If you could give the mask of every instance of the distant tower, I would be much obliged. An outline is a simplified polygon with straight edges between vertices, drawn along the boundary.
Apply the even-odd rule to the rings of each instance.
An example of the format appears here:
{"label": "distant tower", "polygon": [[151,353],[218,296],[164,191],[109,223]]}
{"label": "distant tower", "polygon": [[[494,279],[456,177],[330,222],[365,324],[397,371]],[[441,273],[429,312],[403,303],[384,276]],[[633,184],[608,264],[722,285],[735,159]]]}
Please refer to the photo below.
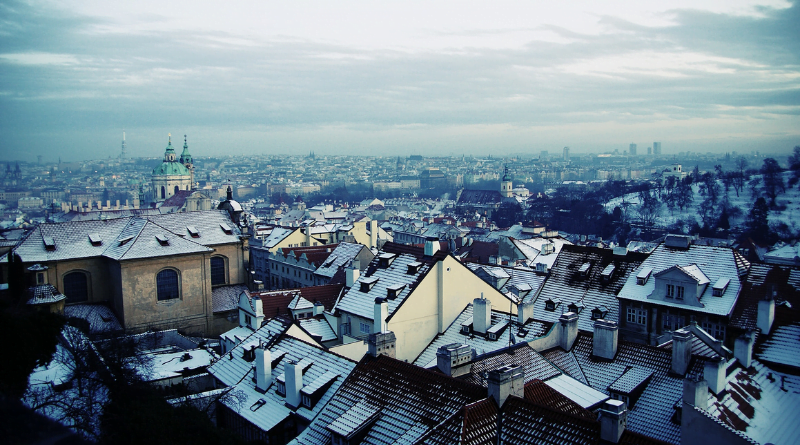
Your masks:
{"label": "distant tower", "polygon": [[126,157],[126,148],[125,133],[123,130],[123,137],[121,145],[121,152],[119,158],[123,159],[124,158]]}
{"label": "distant tower", "polygon": [[661,155],[662,153],[661,142],[654,142],[653,145],[653,154],[656,155]]}
{"label": "distant tower", "polygon": [[652,153],[652,147],[648,147],[647,150],[647,154],[649,157]]}
{"label": "distant tower", "polygon": [[184,165],[189,171],[191,175],[191,188],[195,189],[193,160],[191,155],[188,150],[187,136],[184,134],[184,142],[183,151],[180,157],[180,163]]}
{"label": "distant tower", "polygon": [[563,152],[563,160],[565,161],[569,161],[570,157],[569,152],[569,147],[564,147]]}
{"label": "distant tower", "polygon": [[629,155],[632,156],[636,156],[637,154],[637,144],[633,143],[632,142],[629,146]]}
{"label": "distant tower", "polygon": [[506,165],[504,169],[504,174],[501,183],[501,195],[504,197],[512,197],[512,191],[513,185],[510,179],[508,173],[508,169]]}

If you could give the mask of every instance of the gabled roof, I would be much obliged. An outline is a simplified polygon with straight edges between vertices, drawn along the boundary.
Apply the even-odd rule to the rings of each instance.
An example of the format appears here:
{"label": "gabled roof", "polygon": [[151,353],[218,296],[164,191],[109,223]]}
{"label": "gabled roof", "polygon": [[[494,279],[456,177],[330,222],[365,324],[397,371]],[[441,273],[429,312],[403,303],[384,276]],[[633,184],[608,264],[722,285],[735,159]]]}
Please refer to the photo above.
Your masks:
{"label": "gabled roof", "polygon": [[536,296],[545,282],[547,276],[543,274],[537,274],[534,270],[523,267],[515,267],[479,264],[468,262],[463,263],[471,270],[477,273],[478,270],[482,269],[491,274],[502,273],[509,278],[499,290],[515,301],[519,299],[513,293],[516,291],[518,295],[522,289],[522,301],[527,302],[533,301]]}
{"label": "gabled roof", "polygon": [[290,248],[286,247],[280,249],[274,254],[277,256],[281,256],[284,258],[292,257],[296,260],[300,260],[304,255],[308,263],[316,267],[321,266],[332,253],[338,246],[336,243],[335,244],[330,245],[295,247]]}
{"label": "gabled roof", "polygon": [[327,284],[329,285],[312,286],[296,289],[286,290],[249,292],[249,290],[245,290],[247,297],[251,299],[253,296],[257,296],[261,299],[264,316],[268,318],[280,315],[286,315],[292,317],[288,307],[294,299],[301,297],[312,304],[316,302],[322,303],[326,310],[331,311],[344,286],[341,284]]}
{"label": "gabled roof", "polygon": [[743,330],[757,328],[757,321],[758,301],[772,293],[775,294],[776,304],[774,326],[781,326],[790,324],[800,319],[800,270],[796,267],[753,263],[742,285],[742,291],[732,314],[730,326]]}
{"label": "gabled roof", "polygon": [[730,282],[726,291],[721,297],[712,296],[711,286],[705,286],[704,291],[698,298],[701,306],[695,306],[676,301],[651,300],[647,297],[653,293],[656,279],[651,278],[643,286],[636,283],[636,274],[640,269],[629,275],[627,280],[618,294],[618,299],[631,301],[656,303],[662,306],[681,308],[686,310],[722,316],[730,315],[736,303],[741,288],[740,277],[747,270],[743,267],[750,265],[742,259],[740,254],[729,248],[691,245],[686,249],[677,249],[668,247],[663,243],[641,264],[640,268],[650,268],[655,275],[676,266],[694,264],[705,275],[707,282],[716,282],[721,278],[729,278]]}
{"label": "gabled roof", "polygon": [[332,278],[339,269],[357,257],[362,250],[367,248],[359,243],[351,243],[343,242],[338,244],[322,264],[316,269],[315,274],[329,278]]}
{"label": "gabled roof", "polygon": [[499,204],[503,199],[502,194],[496,190],[470,190],[466,189],[461,192],[458,200],[457,205],[492,205]]}

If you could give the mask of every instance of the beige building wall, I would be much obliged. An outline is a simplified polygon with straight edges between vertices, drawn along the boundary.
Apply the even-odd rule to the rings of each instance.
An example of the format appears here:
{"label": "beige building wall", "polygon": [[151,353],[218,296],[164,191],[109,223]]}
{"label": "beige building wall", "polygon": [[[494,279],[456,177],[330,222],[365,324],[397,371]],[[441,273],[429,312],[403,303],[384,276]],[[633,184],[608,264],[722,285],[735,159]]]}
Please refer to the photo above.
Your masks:
{"label": "beige building wall", "polygon": [[49,283],[53,284],[59,291],[64,292],[64,277],[71,272],[81,272],[88,275],[87,283],[88,298],[87,303],[91,303],[107,301],[109,297],[111,289],[111,283],[108,271],[108,260],[101,257],[83,259],[62,261],[48,263],[48,277]]}
{"label": "beige building wall", "polygon": [[512,304],[508,298],[476,275],[452,256],[448,255],[443,261],[437,262],[410,296],[389,318],[388,329],[396,334],[396,357],[401,360],[413,361],[432,340],[437,334],[442,333],[475,298],[480,298],[481,294],[492,303],[492,308],[499,311],[511,311],[516,315],[516,306]]}

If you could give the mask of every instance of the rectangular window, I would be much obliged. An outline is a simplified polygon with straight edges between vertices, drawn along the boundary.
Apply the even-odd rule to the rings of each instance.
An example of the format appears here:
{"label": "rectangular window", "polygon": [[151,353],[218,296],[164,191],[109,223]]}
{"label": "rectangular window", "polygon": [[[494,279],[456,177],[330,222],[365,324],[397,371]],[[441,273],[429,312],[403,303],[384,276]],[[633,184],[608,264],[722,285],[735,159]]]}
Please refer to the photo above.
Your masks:
{"label": "rectangular window", "polygon": [[667,290],[666,297],[669,298],[673,298],[675,294],[675,286],[671,284],[669,284],[666,286]]}
{"label": "rectangular window", "polygon": [[626,313],[626,318],[627,322],[632,323],[646,325],[647,311],[644,309],[627,308]]}
{"label": "rectangular window", "polygon": [[662,320],[662,329],[665,331],[671,331],[673,330],[670,317],[669,315],[663,315]]}
{"label": "rectangular window", "polygon": [[684,287],[682,286],[678,286],[677,289],[677,294],[676,299],[681,300],[685,299],[684,298]]}
{"label": "rectangular window", "polygon": [[369,324],[361,322],[360,325],[360,332],[363,334],[369,334],[371,330],[371,326]]}

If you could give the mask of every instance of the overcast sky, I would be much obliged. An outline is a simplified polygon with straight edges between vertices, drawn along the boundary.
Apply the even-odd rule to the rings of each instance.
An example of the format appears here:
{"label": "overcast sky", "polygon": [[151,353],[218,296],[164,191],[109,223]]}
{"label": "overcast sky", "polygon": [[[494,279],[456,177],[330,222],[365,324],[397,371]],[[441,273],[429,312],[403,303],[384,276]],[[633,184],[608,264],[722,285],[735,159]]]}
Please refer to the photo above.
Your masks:
{"label": "overcast sky", "polygon": [[0,6],[0,159],[95,159],[119,155],[122,130],[126,131],[129,156],[162,156],[169,132],[178,141],[187,133],[193,156],[261,153],[409,155],[496,154],[556,152],[569,145],[573,153],[623,150],[637,142],[640,152],[660,140],[665,154],[687,151],[789,152],[800,140],[800,6],[778,0],[568,1],[506,1],[479,2],[430,0],[393,2],[309,1],[212,1],[4,0]]}

